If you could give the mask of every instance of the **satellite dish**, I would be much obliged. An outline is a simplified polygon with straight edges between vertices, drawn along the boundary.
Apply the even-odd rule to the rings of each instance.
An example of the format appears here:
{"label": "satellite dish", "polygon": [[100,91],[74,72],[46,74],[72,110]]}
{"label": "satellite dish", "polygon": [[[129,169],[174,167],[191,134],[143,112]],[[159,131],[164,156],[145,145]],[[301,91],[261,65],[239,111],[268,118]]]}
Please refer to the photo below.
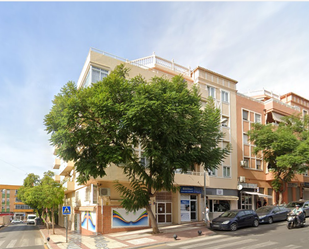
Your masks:
{"label": "satellite dish", "polygon": [[237,190],[242,190],[243,186],[240,184],[238,185],[237,186]]}

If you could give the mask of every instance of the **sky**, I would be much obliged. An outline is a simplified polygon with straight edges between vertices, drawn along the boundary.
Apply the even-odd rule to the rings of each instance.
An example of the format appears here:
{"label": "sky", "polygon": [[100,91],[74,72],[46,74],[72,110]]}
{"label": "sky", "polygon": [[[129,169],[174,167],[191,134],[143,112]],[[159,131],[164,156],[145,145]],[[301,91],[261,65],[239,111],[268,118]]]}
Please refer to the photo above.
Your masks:
{"label": "sky", "polygon": [[238,92],[245,93],[251,90],[265,89],[280,95],[292,92],[309,99],[308,77],[309,61],[309,2],[184,2],[25,2],[0,2],[0,184],[21,185],[27,174],[33,173],[43,177],[43,173],[53,169],[55,157],[43,121],[45,116],[51,110],[53,98],[68,81],[77,81],[90,48],[95,48],[129,60],[150,56],[154,52],[159,56],[186,67],[194,68],[200,66],[238,81],[237,87]]}

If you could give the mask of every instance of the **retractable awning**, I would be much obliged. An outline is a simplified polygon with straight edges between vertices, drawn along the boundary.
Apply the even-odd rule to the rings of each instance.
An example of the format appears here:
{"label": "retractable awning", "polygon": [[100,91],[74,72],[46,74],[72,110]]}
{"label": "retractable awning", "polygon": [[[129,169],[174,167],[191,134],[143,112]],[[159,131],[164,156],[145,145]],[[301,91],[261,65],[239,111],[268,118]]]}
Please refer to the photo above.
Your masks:
{"label": "retractable awning", "polygon": [[236,200],[236,201],[240,199],[236,196],[232,196],[218,195],[207,195],[208,199],[211,200]]}
{"label": "retractable awning", "polygon": [[285,117],[283,115],[273,112],[272,111],[272,116],[275,121],[279,122],[283,122],[282,117]]}
{"label": "retractable awning", "polygon": [[244,191],[242,192],[248,194],[252,195],[256,195],[260,197],[269,198],[274,198],[272,196],[263,194],[256,192],[250,192]]}

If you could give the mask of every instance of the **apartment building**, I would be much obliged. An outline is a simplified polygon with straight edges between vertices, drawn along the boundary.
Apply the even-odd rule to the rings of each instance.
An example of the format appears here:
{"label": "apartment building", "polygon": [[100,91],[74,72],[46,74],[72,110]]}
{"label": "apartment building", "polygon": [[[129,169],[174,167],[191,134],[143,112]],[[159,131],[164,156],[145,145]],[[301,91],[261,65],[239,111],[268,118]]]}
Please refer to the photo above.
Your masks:
{"label": "apartment building", "polygon": [[18,185],[0,185],[1,195],[2,193],[2,199],[0,208],[1,212],[0,215],[7,215],[11,216],[15,219],[20,220],[25,220],[27,216],[28,213],[33,213],[33,209],[27,205],[25,205],[22,201],[17,198],[17,195],[18,189],[22,186]]}
{"label": "apartment building", "polygon": [[[194,221],[201,221],[203,217],[202,213],[206,200],[204,200],[204,185],[206,189],[206,197],[210,212],[210,217],[214,218],[226,210],[238,208],[239,193],[237,189],[238,179],[237,167],[238,163],[237,152],[237,128],[236,101],[237,97],[236,88],[237,81],[199,66],[192,70],[158,56],[154,54],[140,59],[129,61],[92,48],[89,52],[77,83],[78,87],[89,87],[92,82],[96,82],[107,76],[116,66],[122,63],[130,69],[129,78],[140,74],[147,80],[155,76],[164,76],[170,78],[181,73],[190,86],[195,85],[199,87],[203,102],[209,96],[213,97],[217,106],[221,111],[221,122],[224,138],[219,146],[226,146],[227,142],[232,144],[233,151],[216,170],[209,172],[204,172],[203,168],[198,166],[192,171],[185,174],[181,172],[176,172],[174,185],[179,187],[179,191],[175,193],[163,191],[157,194],[151,201],[152,210],[156,216],[159,225],[169,223],[177,224]],[[119,167],[112,165],[106,169],[107,175],[101,178],[92,179],[85,185],[77,185],[76,178],[78,173],[74,171],[74,163],[55,159],[54,169],[59,170],[59,174],[55,176],[55,180],[64,183],[66,197],[64,205],[71,205],[72,212],[69,216],[69,229],[77,230],[81,229],[82,233],[106,233],[150,227],[148,216],[145,210],[140,210],[135,213],[127,211],[121,207],[120,196],[113,186],[115,179],[124,184],[128,184],[128,180]],[[64,218],[60,210],[59,224],[63,225]],[[144,217],[141,222],[140,217]]]}
{"label": "apartment building", "polygon": [[[273,173],[268,170],[268,166],[263,160],[262,155],[258,156],[253,154],[253,144],[249,142],[247,133],[251,128],[253,123],[257,123],[267,124],[271,123],[275,125],[282,122],[282,117],[288,115],[301,113],[305,116],[308,112],[309,106],[309,101],[293,93],[285,94],[281,96],[266,90],[257,90],[244,94],[237,93],[237,101],[238,139],[238,169],[240,196],[239,207],[247,209],[256,209],[258,199],[263,203],[264,199],[269,204],[277,204],[278,196],[273,190],[271,184],[274,179]],[[283,202],[287,203],[291,201],[299,200],[300,198],[309,199],[309,178],[307,173],[303,175],[297,174],[292,181],[286,185],[287,190],[283,194]]]}

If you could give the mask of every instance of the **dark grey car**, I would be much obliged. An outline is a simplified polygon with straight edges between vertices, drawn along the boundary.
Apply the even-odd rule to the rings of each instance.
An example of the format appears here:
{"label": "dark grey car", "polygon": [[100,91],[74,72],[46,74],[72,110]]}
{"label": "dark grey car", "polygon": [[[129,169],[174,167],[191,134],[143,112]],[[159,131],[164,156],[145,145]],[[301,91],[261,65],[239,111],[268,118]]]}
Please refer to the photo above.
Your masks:
{"label": "dark grey car", "polygon": [[291,210],[293,210],[295,208],[296,204],[300,205],[300,206],[303,210],[305,214],[306,217],[309,216],[309,201],[293,201],[289,203],[288,203],[286,207],[287,208]]}
{"label": "dark grey car", "polygon": [[287,208],[282,206],[264,206],[257,209],[256,212],[258,214],[260,223],[268,223],[270,224],[274,222],[275,221],[279,221],[286,220],[287,216],[287,213],[291,212],[289,211],[291,210]]}

